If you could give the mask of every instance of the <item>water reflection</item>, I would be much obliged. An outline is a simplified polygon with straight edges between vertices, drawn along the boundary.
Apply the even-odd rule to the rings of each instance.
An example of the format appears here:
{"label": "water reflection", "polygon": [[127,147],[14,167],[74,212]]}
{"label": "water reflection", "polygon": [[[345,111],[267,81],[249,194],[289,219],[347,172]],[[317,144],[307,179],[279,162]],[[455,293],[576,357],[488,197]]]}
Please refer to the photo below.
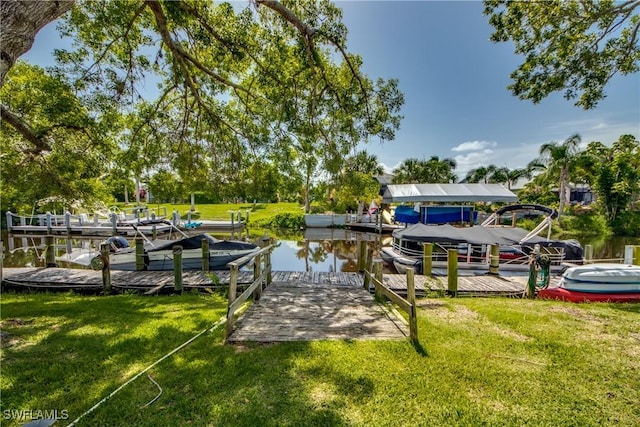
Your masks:
{"label": "water reflection", "polygon": [[[303,233],[281,233],[278,238],[272,237],[268,240],[275,246],[272,256],[272,269],[280,271],[334,272],[357,272],[360,241],[365,241],[368,248],[372,249],[376,255],[381,247],[390,245],[392,241],[391,236],[337,229],[308,229]],[[45,267],[44,238],[36,237],[10,237],[3,231],[2,238],[5,247],[4,267]],[[624,257],[625,245],[640,245],[640,238],[608,237],[577,238],[582,245],[591,244],[594,249],[594,259],[599,260],[617,259],[619,263]],[[70,248],[97,248],[103,239],[74,238],[70,239],[56,237],[54,241],[56,246],[56,256],[64,255]],[[263,237],[254,237],[248,239],[258,243]],[[216,234],[216,238],[226,238]]]}
{"label": "water reflection", "polygon": [[580,237],[577,239],[583,247],[588,244],[593,245],[593,256],[594,260],[615,260],[619,262],[625,258],[625,245],[640,245],[640,238],[613,236],[604,237],[600,236]]}
{"label": "water reflection", "polygon": [[[381,246],[391,244],[391,237],[372,233],[356,232],[345,230],[315,229],[304,233],[290,234],[280,238],[271,237],[269,240],[275,247],[271,257],[273,270],[282,271],[333,272],[354,272],[358,270],[358,259],[360,242],[365,241],[368,249],[372,249],[376,255]],[[44,238],[34,237],[9,237],[5,231],[2,236],[5,249],[4,267],[45,267],[45,249]],[[60,256],[66,253],[71,249],[84,248],[97,248],[103,239],[71,238],[55,237],[56,256]],[[265,237],[253,237],[248,239],[258,243]],[[213,235],[218,238],[230,238],[226,236]]]}

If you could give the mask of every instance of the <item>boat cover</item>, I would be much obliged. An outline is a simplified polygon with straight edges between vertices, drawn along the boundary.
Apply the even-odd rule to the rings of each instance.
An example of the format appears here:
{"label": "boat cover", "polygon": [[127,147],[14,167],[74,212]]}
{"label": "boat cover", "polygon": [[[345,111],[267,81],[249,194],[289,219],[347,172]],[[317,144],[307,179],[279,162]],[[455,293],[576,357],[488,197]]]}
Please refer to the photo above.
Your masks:
{"label": "boat cover", "polygon": [[[427,225],[418,223],[404,229],[400,229],[393,232],[393,237],[419,242],[430,242],[458,244],[489,245],[493,244],[506,245],[518,245],[523,238],[530,232],[518,227],[487,227],[479,226],[459,228],[449,224],[439,225]],[[571,260],[582,259],[583,251],[579,243],[572,240],[548,240],[540,236],[534,236],[521,245],[531,247],[537,244],[543,247],[562,247],[565,251],[565,260]]]}
{"label": "boat cover", "polygon": [[[518,244],[529,232],[521,228],[509,228],[503,227],[497,228],[480,226],[459,228],[449,224],[439,225],[427,225],[419,223],[406,228],[394,231],[393,236],[399,238],[422,242],[437,242],[456,243],[461,244],[466,243],[479,245],[486,244],[492,244],[509,245]],[[534,236],[531,240],[533,244],[546,241],[543,237]]]}
{"label": "boat cover", "polygon": [[419,222],[420,218],[420,214],[414,210],[413,206],[406,206],[402,205],[396,207],[394,215],[396,220],[394,221],[409,224],[414,224]]}
{"label": "boat cover", "polygon": [[151,248],[147,247],[146,250],[149,252],[164,250],[171,250],[177,245],[182,246],[183,250],[196,249],[200,249],[202,246],[202,239],[205,238],[209,241],[209,247],[210,251],[217,250],[243,250],[256,248],[257,246],[251,243],[236,241],[219,240],[207,234],[199,234],[194,236],[176,240],[153,241],[154,246]]}
{"label": "boat cover", "polygon": [[500,184],[477,184],[410,184],[388,185],[383,196],[383,203],[447,202],[516,202],[518,196]]}

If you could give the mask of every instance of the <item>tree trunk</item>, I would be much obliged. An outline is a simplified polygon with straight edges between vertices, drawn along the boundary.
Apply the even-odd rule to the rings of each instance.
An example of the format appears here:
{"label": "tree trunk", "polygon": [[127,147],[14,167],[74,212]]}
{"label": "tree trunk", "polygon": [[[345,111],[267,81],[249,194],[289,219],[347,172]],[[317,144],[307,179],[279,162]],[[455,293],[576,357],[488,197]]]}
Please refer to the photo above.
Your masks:
{"label": "tree trunk", "polygon": [[125,204],[129,205],[129,197],[128,190],[128,186],[126,183],[124,186],[124,198]]}
{"label": "tree trunk", "polygon": [[0,34],[0,87],[3,86],[6,74],[18,58],[30,49],[39,30],[65,13],[73,6],[75,0],[60,0],[56,1],[42,0],[19,1],[1,0],[0,5],[0,22],[2,22],[2,30]]}
{"label": "tree trunk", "polygon": [[305,213],[309,214],[310,210],[310,199],[309,195],[310,189],[310,175],[308,172],[305,177],[304,198],[304,205]]}
{"label": "tree trunk", "polygon": [[567,180],[568,180],[566,168],[563,167],[560,172],[560,182],[559,197],[560,197],[558,213],[558,221],[560,221],[562,215],[564,210],[566,196]]}
{"label": "tree trunk", "polygon": [[195,193],[193,192],[191,192],[191,204],[190,209],[193,213],[195,210]]}
{"label": "tree trunk", "polygon": [[139,207],[140,205],[140,182],[138,178],[136,176],[135,185],[136,189],[135,194],[136,203],[136,207]]}

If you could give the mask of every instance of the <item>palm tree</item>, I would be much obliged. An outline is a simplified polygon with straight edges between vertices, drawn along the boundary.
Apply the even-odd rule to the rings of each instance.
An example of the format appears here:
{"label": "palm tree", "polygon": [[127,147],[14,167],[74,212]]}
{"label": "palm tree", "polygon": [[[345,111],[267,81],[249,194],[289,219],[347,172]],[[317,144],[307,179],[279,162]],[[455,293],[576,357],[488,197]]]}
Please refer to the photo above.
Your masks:
{"label": "palm tree", "polygon": [[480,183],[478,182],[488,183],[489,179],[492,175],[498,168],[494,165],[487,166],[481,166],[477,168],[469,170],[466,176],[462,181],[464,183]]}
{"label": "palm tree", "polygon": [[493,183],[499,183],[506,184],[508,189],[510,190],[512,185],[520,178],[525,177],[531,180],[532,174],[530,168],[524,168],[510,169],[506,167],[496,168],[488,178],[488,182]]}
{"label": "palm tree", "polygon": [[559,198],[558,219],[560,220],[568,197],[567,190],[569,182],[569,170],[573,160],[578,152],[578,147],[581,141],[580,134],[574,134],[561,143],[555,142],[546,143],[541,146],[539,152],[541,157],[536,161],[531,164],[533,167],[545,169],[545,173],[551,174],[559,177]]}
{"label": "palm tree", "polygon": [[456,176],[454,172],[456,167],[455,160],[447,158],[441,159],[437,156],[433,156],[428,160],[422,160],[414,158],[407,159],[398,166],[393,172],[394,176],[393,181],[396,184],[419,183],[450,183],[456,181]]}
{"label": "palm tree", "polygon": [[378,160],[377,155],[369,154],[365,149],[346,159],[345,169],[348,171],[355,171],[374,176],[382,175],[384,173],[384,169]]}
{"label": "palm tree", "polygon": [[426,163],[426,172],[428,180],[424,182],[443,183],[455,183],[457,178],[454,172],[457,165],[455,160],[448,158],[441,159],[437,156],[432,156]]}
{"label": "palm tree", "polygon": [[415,158],[409,158],[402,162],[397,168],[393,170],[393,183],[397,184],[420,183],[422,176],[424,167],[423,163],[425,162]]}

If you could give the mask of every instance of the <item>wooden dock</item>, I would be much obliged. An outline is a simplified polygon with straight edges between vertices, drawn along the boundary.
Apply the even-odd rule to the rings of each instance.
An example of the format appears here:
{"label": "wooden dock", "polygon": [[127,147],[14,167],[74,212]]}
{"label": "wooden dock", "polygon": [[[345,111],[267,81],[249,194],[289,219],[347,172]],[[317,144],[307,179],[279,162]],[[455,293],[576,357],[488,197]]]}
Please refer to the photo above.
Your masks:
{"label": "wooden dock", "polygon": [[[86,269],[52,268],[4,268],[3,273],[3,286],[14,289],[23,289],[93,291],[99,292],[102,288],[102,272]],[[111,270],[111,286],[116,290],[137,290],[141,292],[145,292],[164,285],[162,289],[168,291],[174,291],[173,281],[174,277],[173,271],[125,271]],[[301,282],[317,285],[321,284],[357,287],[363,287],[363,279],[359,274],[338,272],[330,273],[286,271],[273,271],[271,280],[290,283]],[[208,274],[201,271],[183,271],[183,288],[190,290],[213,290],[222,289],[228,286],[230,279],[228,270],[220,270],[212,271]],[[238,283],[241,287],[253,282],[253,271],[239,271]],[[211,280],[212,274],[218,280]]]}
{"label": "wooden dock", "polygon": [[[86,269],[50,268],[4,268],[3,273],[3,283],[7,288],[26,289],[92,291],[98,292],[103,289],[101,272]],[[516,296],[524,294],[527,284],[527,276],[484,276],[458,277],[458,293],[462,295],[475,296]],[[173,271],[122,271],[112,270],[111,275],[112,286],[116,291],[137,290],[143,293],[163,285],[160,290],[173,292]],[[313,285],[329,285],[333,286],[363,288],[363,276],[357,273],[326,272],[272,271],[272,281],[280,283],[299,283]],[[218,280],[212,280],[210,276],[201,271],[183,271],[183,288],[190,290],[215,290],[225,288],[229,283],[229,270],[213,271]],[[447,277],[430,278],[420,275],[415,275],[416,296],[420,297],[433,293],[443,293],[447,286]],[[407,288],[405,275],[397,274],[385,274],[383,278],[385,286],[402,295],[406,295]],[[253,271],[240,271],[238,283],[241,287],[253,282]],[[559,278],[551,278],[551,286],[555,286]]]}
{"label": "wooden dock", "polygon": [[374,301],[374,297],[361,287],[349,282],[342,282],[336,278],[332,283],[274,282],[266,288],[259,300],[253,303],[237,322],[235,330],[226,340],[231,343],[260,342],[306,341],[323,339],[378,340],[404,339],[409,336],[406,322]]}
{"label": "wooden dock", "polygon": [[[86,269],[50,268],[8,268],[3,270],[3,285],[12,289],[69,290],[98,292],[102,290],[102,272]],[[168,291],[174,291],[174,271],[122,271],[112,270],[111,275],[112,288],[117,291],[136,290],[142,292],[146,292],[154,289]],[[218,281],[212,280],[210,276],[201,271],[183,271],[183,288],[187,290],[214,290],[224,288],[229,282],[229,270],[209,272],[218,277]],[[253,272],[241,271],[239,277],[239,285],[245,285],[253,281]]]}
{"label": "wooden dock", "polygon": [[[143,225],[132,221],[128,223],[119,223],[114,226],[109,224],[89,225],[72,224],[68,226],[55,225],[49,227],[41,225],[17,225],[11,227],[10,236],[15,238],[26,237],[43,237],[50,235],[58,237],[89,238],[93,237],[102,238],[117,235],[132,237],[139,234],[150,236],[167,234],[176,231],[176,226],[169,224]],[[241,221],[200,221],[202,222],[184,223],[178,224],[177,228],[186,232],[190,231],[195,233],[208,232],[224,234],[242,233],[246,224]]]}

